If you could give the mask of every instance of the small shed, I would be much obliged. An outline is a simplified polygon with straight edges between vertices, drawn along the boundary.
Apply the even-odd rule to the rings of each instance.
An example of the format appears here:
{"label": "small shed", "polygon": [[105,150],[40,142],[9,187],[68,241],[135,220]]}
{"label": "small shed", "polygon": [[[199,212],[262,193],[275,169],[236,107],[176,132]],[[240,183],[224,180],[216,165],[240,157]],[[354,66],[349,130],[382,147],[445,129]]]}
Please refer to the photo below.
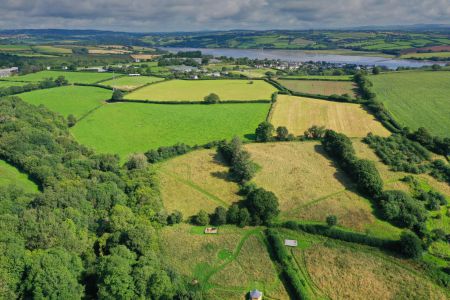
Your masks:
{"label": "small shed", "polygon": [[255,289],[251,291],[250,292],[250,300],[262,300],[263,293],[260,291],[256,289]]}
{"label": "small shed", "polygon": [[286,246],[293,247],[297,247],[298,245],[298,244],[297,240],[293,240],[285,239],[284,244]]}
{"label": "small shed", "polygon": [[204,233],[207,234],[217,234],[218,232],[218,228],[214,227],[207,227],[206,229],[205,227]]}

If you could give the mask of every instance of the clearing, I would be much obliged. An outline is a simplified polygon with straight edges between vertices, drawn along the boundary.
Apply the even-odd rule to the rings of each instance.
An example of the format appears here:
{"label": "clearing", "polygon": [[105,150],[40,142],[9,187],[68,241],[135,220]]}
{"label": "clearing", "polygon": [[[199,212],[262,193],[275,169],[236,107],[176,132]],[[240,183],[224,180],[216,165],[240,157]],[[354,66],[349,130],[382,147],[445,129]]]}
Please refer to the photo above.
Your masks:
{"label": "clearing", "polygon": [[344,103],[300,97],[283,95],[279,95],[270,121],[275,127],[282,126],[287,127],[289,131],[295,135],[303,135],[304,131],[314,125],[322,126],[345,134],[351,137],[364,137],[370,132],[382,136],[386,136],[391,135],[389,131],[369,113],[362,108],[360,104]]}
{"label": "clearing", "polygon": [[71,83],[77,83],[92,84],[96,83],[100,81],[109,79],[113,77],[113,73],[107,73],[85,72],[76,72],[54,71],[42,71],[40,72],[27,74],[22,76],[15,76],[4,78],[4,79],[12,81],[38,82],[47,78],[51,78],[55,79],[59,76],[63,76]]}
{"label": "clearing", "polygon": [[328,96],[331,95],[340,95],[347,94],[353,97],[355,96],[354,90],[356,86],[353,82],[348,81],[314,80],[291,80],[293,79],[285,80],[281,79],[277,80],[280,84],[293,91],[296,92],[311,94],[324,95]]}
{"label": "clearing", "polygon": [[274,87],[262,80],[171,80],[152,85],[147,86],[126,95],[124,99],[141,100],[164,101],[203,101],[204,97],[211,93],[215,93],[219,96],[221,100],[235,100],[239,101],[246,100],[270,100],[272,93],[276,91]]}
{"label": "clearing", "polygon": [[0,187],[6,187],[12,185],[22,188],[26,192],[33,193],[38,192],[38,188],[36,184],[28,179],[28,177],[26,174],[22,173],[17,169],[3,160],[0,160]]}
{"label": "clearing", "polygon": [[415,130],[419,127],[425,127],[436,135],[450,137],[450,72],[444,71],[432,72],[434,71],[416,71],[412,72],[399,72],[375,75],[369,77],[373,84],[372,90],[377,94],[377,99],[383,101],[387,109],[392,113],[393,117],[403,125]]}
{"label": "clearing", "polygon": [[108,86],[122,90],[126,91],[130,91],[147,84],[158,82],[164,80],[164,78],[148,76],[122,76],[117,78],[102,82],[101,81],[101,85]]}

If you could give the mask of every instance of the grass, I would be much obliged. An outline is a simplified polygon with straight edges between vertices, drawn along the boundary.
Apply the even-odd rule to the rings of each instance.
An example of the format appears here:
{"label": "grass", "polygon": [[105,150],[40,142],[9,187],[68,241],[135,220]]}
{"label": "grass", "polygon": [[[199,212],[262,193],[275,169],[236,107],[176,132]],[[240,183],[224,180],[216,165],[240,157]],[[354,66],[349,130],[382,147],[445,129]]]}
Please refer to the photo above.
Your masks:
{"label": "grass", "polygon": [[21,86],[26,84],[27,83],[20,82],[4,81],[0,81],[0,88],[7,88],[13,86]]}
{"label": "grass", "polygon": [[71,83],[80,83],[91,84],[114,77],[112,73],[105,73],[83,72],[75,72],[53,71],[40,71],[42,72],[32,73],[21,76],[16,76],[8,77],[7,80],[16,81],[34,82],[38,82],[43,80],[47,78],[51,78],[55,79],[59,76],[63,76]]}
{"label": "grass", "polygon": [[335,94],[337,95],[348,94],[354,97],[355,93],[354,91],[355,87],[355,83],[348,81],[335,81],[313,80],[287,80],[279,79],[278,82],[287,88],[295,92],[307,93],[310,94],[331,95]]}
{"label": "grass", "polygon": [[22,188],[26,192],[33,193],[38,192],[38,188],[36,184],[29,180],[27,175],[18,171],[17,169],[6,162],[0,159],[0,187],[6,187],[12,185]]}
{"label": "grass", "polygon": [[258,69],[254,69],[248,68],[250,69],[246,69],[239,71],[230,71],[230,73],[235,74],[241,75],[245,76],[249,78],[262,78],[266,76],[266,72],[271,72],[275,74],[276,70],[268,68]]}
{"label": "grass", "polygon": [[78,120],[92,110],[102,105],[104,101],[111,98],[111,91],[105,89],[85,86],[65,86],[61,87],[48,89],[38,90],[20,94],[19,97],[29,103],[36,105],[45,105],[48,109],[59,113],[65,117],[72,113]]}
{"label": "grass", "polygon": [[413,58],[425,59],[434,57],[443,58],[450,58],[450,52],[430,52],[428,53],[410,53],[402,55],[401,58],[406,58],[404,59]]}
{"label": "grass", "polygon": [[124,76],[102,82],[101,84],[105,86],[110,86],[119,89],[128,91],[133,90],[144,85],[164,80],[163,78],[148,76]]}
{"label": "grass", "polygon": [[103,106],[88,116],[72,128],[72,132],[79,142],[91,147],[100,152],[109,153],[117,153],[123,158],[132,153],[145,151],[162,146],[169,146],[181,142],[191,145],[202,144],[215,140],[230,139],[234,136],[239,136],[246,139],[251,138],[254,131],[258,124],[264,120],[269,108],[269,104],[231,104],[209,105],[171,105],[136,103],[111,103]]}
{"label": "grass", "polygon": [[65,54],[72,54],[72,50],[70,49],[58,47],[47,45],[42,45],[40,46],[32,46],[32,50],[39,53],[46,54],[54,54],[58,55]]}
{"label": "grass", "polygon": [[397,121],[403,125],[415,130],[419,127],[425,127],[436,135],[450,137],[450,99],[448,96],[450,93],[450,72],[445,72],[418,71],[416,72],[405,72],[382,74],[375,76],[371,76],[370,79],[373,83],[373,91],[377,94],[377,98],[382,101]]}
{"label": "grass", "polygon": [[309,128],[314,125],[324,126],[352,137],[361,137],[365,136],[370,132],[378,135],[385,136],[391,134],[373,116],[363,109],[360,105],[348,103],[341,103],[302,97],[279,95],[270,121],[274,124],[275,127],[282,126],[286,126],[290,132],[296,135],[301,135]]}
{"label": "grass", "polygon": [[164,101],[203,101],[204,97],[212,93],[218,94],[221,100],[271,100],[271,94],[277,90],[271,85],[261,80],[256,80],[252,81],[246,80],[172,80],[153,85],[147,86],[137,90],[125,96],[125,99]]}
{"label": "grass", "polygon": [[215,150],[197,150],[162,163],[158,166],[162,201],[167,211],[180,210],[184,216],[191,216],[197,213],[201,208],[211,214],[218,205],[226,207],[241,199],[237,194],[239,189],[237,184],[228,179],[229,167],[224,165],[220,157],[218,157]]}
{"label": "grass", "polygon": [[322,80],[341,81],[351,81],[353,77],[353,75],[338,75],[334,76],[330,75],[290,75],[286,76],[282,76],[280,79],[288,78],[291,79],[311,80]]}

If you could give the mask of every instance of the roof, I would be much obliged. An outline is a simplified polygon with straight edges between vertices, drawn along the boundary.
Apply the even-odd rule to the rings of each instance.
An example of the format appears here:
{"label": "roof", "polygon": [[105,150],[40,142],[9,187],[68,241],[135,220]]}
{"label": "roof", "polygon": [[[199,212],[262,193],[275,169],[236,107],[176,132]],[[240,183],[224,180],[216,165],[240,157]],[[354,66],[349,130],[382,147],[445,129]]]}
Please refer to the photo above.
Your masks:
{"label": "roof", "polygon": [[253,298],[258,298],[262,296],[262,292],[261,292],[256,289],[252,290],[250,293],[250,297]]}
{"label": "roof", "polygon": [[284,242],[284,245],[287,246],[296,247],[298,245],[297,240],[290,240],[286,239]]}

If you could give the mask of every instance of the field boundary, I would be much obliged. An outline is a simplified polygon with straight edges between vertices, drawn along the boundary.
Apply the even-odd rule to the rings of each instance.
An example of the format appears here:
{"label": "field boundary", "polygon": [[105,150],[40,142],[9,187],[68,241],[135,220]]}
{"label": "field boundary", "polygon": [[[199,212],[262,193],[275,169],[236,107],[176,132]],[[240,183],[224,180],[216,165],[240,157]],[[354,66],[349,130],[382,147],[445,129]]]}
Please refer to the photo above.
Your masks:
{"label": "field boundary", "polygon": [[152,104],[167,104],[171,105],[186,104],[193,104],[210,105],[231,104],[240,104],[244,103],[248,104],[257,103],[271,103],[271,100],[223,100],[218,103],[214,104],[206,103],[202,100],[192,101],[167,101],[147,100],[127,99],[124,99],[120,100],[109,100],[108,102],[114,103],[113,102],[145,103]]}

